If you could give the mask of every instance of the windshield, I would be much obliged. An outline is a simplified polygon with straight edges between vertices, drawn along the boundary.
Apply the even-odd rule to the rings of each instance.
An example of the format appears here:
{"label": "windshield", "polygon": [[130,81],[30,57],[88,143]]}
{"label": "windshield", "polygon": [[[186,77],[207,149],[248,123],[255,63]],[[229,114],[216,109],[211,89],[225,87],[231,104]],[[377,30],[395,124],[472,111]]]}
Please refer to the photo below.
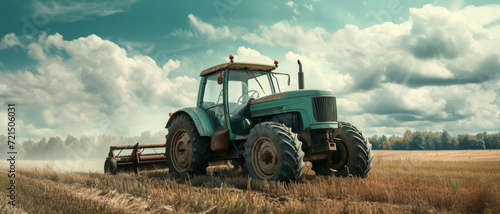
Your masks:
{"label": "windshield", "polygon": [[271,84],[271,80],[268,72],[260,71],[238,70],[229,70],[228,93],[228,101],[231,105],[231,103],[238,104],[247,103],[249,99],[253,98],[254,99],[269,95],[274,93],[274,89]]}

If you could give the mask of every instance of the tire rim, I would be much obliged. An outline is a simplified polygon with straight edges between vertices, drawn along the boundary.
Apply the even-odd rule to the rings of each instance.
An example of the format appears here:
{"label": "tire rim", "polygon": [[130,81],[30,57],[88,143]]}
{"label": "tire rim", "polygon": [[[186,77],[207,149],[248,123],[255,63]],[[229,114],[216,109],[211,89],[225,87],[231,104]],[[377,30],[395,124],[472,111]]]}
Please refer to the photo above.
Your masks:
{"label": "tire rim", "polygon": [[251,159],[254,170],[259,177],[265,180],[272,178],[276,172],[278,168],[279,158],[277,149],[273,141],[266,137],[260,137],[256,142],[252,148],[251,155]]}
{"label": "tire rim", "polygon": [[188,167],[191,159],[191,148],[192,148],[190,139],[189,134],[184,130],[182,129],[177,131],[174,135],[172,142],[170,145],[170,153],[172,164],[175,169],[177,172],[181,172],[185,171]]}
{"label": "tire rim", "polygon": [[341,141],[338,141],[337,146],[338,151],[333,152],[330,163],[330,168],[338,172],[343,170],[348,164],[349,160],[348,155],[349,157],[347,146],[343,138]]}

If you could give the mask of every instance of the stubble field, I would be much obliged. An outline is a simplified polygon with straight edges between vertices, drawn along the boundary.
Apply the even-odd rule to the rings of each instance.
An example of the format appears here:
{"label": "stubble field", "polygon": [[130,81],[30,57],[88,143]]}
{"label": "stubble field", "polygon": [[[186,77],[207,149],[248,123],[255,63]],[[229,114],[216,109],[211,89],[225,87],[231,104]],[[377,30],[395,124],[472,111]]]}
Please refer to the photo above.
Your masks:
{"label": "stubble field", "polygon": [[14,213],[172,213],[431,213],[500,213],[500,152],[496,150],[477,151],[374,151],[375,156],[372,170],[367,179],[326,177],[316,176],[307,162],[304,171],[305,177],[297,183],[268,183],[249,179],[245,173],[220,166],[210,167],[211,175],[195,177],[188,180],[176,180],[163,171],[144,173],[140,175],[121,173],[115,176],[100,173],[78,172],[54,172],[50,166],[33,169],[24,168],[19,170],[16,176],[16,208],[7,204],[6,191],[8,184],[8,179],[0,179],[0,202],[1,212]]}

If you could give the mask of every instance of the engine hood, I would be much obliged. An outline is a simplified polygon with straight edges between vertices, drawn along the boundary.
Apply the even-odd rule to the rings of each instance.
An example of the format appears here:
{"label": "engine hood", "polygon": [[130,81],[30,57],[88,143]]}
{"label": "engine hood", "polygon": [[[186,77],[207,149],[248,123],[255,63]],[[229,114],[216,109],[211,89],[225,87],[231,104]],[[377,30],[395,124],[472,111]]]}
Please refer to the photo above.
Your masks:
{"label": "engine hood", "polygon": [[259,98],[250,102],[251,104],[255,104],[267,102],[282,99],[292,98],[301,97],[305,97],[310,96],[308,97],[318,96],[322,96],[329,95],[333,96],[336,94],[331,90],[294,90],[296,91],[291,91],[278,93]]}

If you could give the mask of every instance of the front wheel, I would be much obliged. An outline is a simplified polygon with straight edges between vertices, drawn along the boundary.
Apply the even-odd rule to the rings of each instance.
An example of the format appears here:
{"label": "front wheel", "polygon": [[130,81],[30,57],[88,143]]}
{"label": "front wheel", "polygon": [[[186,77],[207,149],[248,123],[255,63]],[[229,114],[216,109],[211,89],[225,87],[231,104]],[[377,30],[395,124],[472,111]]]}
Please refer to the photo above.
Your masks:
{"label": "front wheel", "polygon": [[185,115],[181,115],[174,119],[168,130],[166,145],[166,151],[167,163],[170,173],[183,177],[195,174],[206,174],[206,169],[208,165],[210,154],[209,146],[210,146],[209,142],[204,138],[200,136],[194,124],[189,116]]}
{"label": "front wheel", "polygon": [[337,150],[332,152],[329,158],[324,160],[312,161],[312,169],[319,175],[332,175],[344,177],[350,176],[350,175],[363,178],[367,176],[372,166],[373,155],[371,151],[372,145],[366,141],[360,131],[352,125],[348,123],[342,123],[342,127],[335,140]]}
{"label": "front wheel", "polygon": [[245,147],[244,157],[245,159],[245,165],[252,178],[270,181],[283,181],[285,182],[297,180],[302,177],[302,169],[304,165],[303,159],[304,153],[301,148],[302,142],[298,140],[296,134],[283,124],[272,122],[262,122],[251,129]]}

